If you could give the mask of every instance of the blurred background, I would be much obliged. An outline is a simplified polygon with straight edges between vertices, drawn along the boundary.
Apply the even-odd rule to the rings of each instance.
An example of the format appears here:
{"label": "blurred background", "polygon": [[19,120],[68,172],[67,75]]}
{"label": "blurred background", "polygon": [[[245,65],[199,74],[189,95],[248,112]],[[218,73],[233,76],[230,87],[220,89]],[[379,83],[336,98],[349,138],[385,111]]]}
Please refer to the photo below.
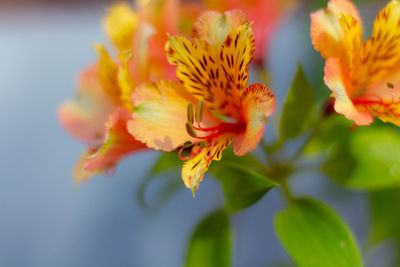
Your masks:
{"label": "blurred background", "polygon": [[[113,177],[102,176],[96,177],[78,187],[73,182],[72,171],[78,157],[85,148],[83,144],[70,137],[57,120],[57,107],[64,101],[74,96],[78,73],[98,57],[91,47],[94,42],[107,42],[101,28],[101,19],[110,1],[50,1],[17,1],[0,1],[0,145],[0,266],[160,266],[167,267],[181,266],[184,259],[189,238],[197,222],[207,214],[221,206],[223,200],[219,183],[209,177],[204,180],[194,200],[190,191],[183,188],[161,207],[142,208],[136,200],[135,194],[140,182],[149,170],[158,153],[149,152],[132,156],[122,161]],[[311,45],[309,34],[309,12],[326,5],[326,1],[305,1],[291,18],[281,23],[273,39],[266,64],[270,70],[271,86],[281,105],[296,69],[297,61],[302,64],[309,79],[321,98],[330,94],[322,82],[323,72],[323,60]],[[276,266],[281,263],[291,266],[291,262],[275,235],[273,225],[274,214],[284,207],[278,191],[273,190],[254,206],[231,217],[235,236],[234,249],[234,266]],[[362,193],[349,192],[319,174],[302,174],[290,181],[298,194],[310,194],[331,205],[348,224],[354,233],[362,250],[368,226],[368,213],[365,207],[366,199]],[[388,1],[361,1],[358,5],[361,9],[368,34],[377,11]],[[384,246],[366,254],[369,259],[369,266],[385,266],[390,245]],[[145,196],[149,203],[160,185],[157,181],[150,185]],[[270,124],[269,133],[273,131]]]}

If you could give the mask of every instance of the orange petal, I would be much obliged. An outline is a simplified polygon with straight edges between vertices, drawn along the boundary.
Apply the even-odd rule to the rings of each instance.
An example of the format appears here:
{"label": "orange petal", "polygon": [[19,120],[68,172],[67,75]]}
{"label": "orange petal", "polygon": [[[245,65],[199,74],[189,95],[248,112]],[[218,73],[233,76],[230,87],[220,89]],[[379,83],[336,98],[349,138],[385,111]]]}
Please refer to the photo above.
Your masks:
{"label": "orange petal", "polygon": [[123,107],[119,107],[111,114],[106,124],[107,128],[107,133],[103,144],[93,153],[86,157],[84,164],[85,171],[91,174],[101,173],[114,166],[124,157],[132,153],[147,148],[144,144],[136,140],[127,130],[127,122],[131,114]]}
{"label": "orange petal", "polygon": [[189,136],[186,130],[187,114],[187,107],[189,102],[196,103],[196,101],[180,83],[168,81],[162,81],[158,82],[153,82],[141,85],[134,90],[132,97],[135,106],[135,110],[131,118],[128,123],[128,131],[139,140],[143,142],[151,148],[160,149],[166,151],[171,151],[180,146],[186,141],[190,140],[193,141],[193,138]]}
{"label": "orange petal", "polygon": [[163,44],[159,44],[158,47],[150,47],[150,40],[157,31],[152,26],[144,23],[140,23],[137,28],[135,34],[133,42],[132,52],[131,56],[128,61],[129,69],[132,74],[134,81],[139,84],[150,81],[151,76],[154,72],[154,65],[158,65],[160,62],[152,60],[151,54],[163,51]]}
{"label": "orange petal", "polygon": [[358,125],[368,125],[372,123],[373,119],[372,115],[367,112],[357,110],[349,96],[347,91],[346,86],[348,87],[351,82],[349,78],[347,73],[342,71],[342,67],[343,63],[337,58],[330,58],[326,60],[324,81],[327,86],[332,90],[335,101],[334,107],[337,112],[344,115],[347,119],[352,120]]}
{"label": "orange petal", "polygon": [[133,43],[133,39],[136,28],[139,22],[139,18],[135,11],[131,8],[129,4],[122,2],[112,5],[108,11],[104,20],[103,25],[106,33],[109,38],[117,48],[119,52],[123,52],[132,48]]}
{"label": "orange petal", "polygon": [[99,81],[98,76],[99,69],[97,65],[94,65],[87,69],[80,75],[77,95],[75,99],[67,102],[62,105],[59,110],[59,117],[62,124],[68,131],[70,133],[77,138],[83,140],[92,145],[96,145],[103,140],[106,128],[104,124],[108,117],[108,116],[116,107],[105,92]]}
{"label": "orange petal", "polygon": [[[201,153],[185,162],[182,169],[182,178],[184,182],[186,187],[190,189],[194,193],[198,188],[199,184],[203,179],[205,173],[208,169],[210,165],[212,160],[220,161],[223,151],[229,146],[235,136],[232,134],[225,134],[220,136],[219,136],[211,150],[211,145],[206,146]],[[197,150],[199,146],[195,146],[192,150]]]}
{"label": "orange petal", "polygon": [[81,183],[86,181],[91,177],[98,174],[102,173],[100,172],[95,172],[97,171],[90,172],[92,171],[86,171],[84,167],[85,166],[85,162],[88,156],[90,156],[91,153],[90,152],[86,152],[79,158],[73,173],[74,178],[74,182],[79,185]]}
{"label": "orange petal", "polygon": [[178,17],[180,1],[176,0],[144,0],[140,5],[139,9],[140,15],[142,20],[151,25],[161,32],[165,35],[166,32],[172,33],[176,33],[178,30]]}
{"label": "orange petal", "polygon": [[391,75],[384,78],[375,83],[373,86],[368,87],[362,95],[358,98],[353,101],[357,103],[364,106],[366,110],[383,121],[386,122],[390,122],[400,127],[400,69],[390,74]]}
{"label": "orange petal", "polygon": [[[185,36],[191,36],[195,21],[196,21],[199,16],[203,13],[204,13],[204,7],[200,4],[202,3],[190,2],[184,2],[180,4],[178,23],[178,33],[180,33],[184,35]],[[168,32],[171,34],[174,32]]]}
{"label": "orange petal", "polygon": [[223,12],[228,10],[239,9],[244,12],[249,20],[254,22],[252,26],[255,36],[255,56],[256,62],[261,63],[272,35],[280,19],[296,7],[297,0],[223,0],[216,1],[214,0],[203,0],[203,2],[208,9]]}
{"label": "orange petal", "polygon": [[328,5],[328,8],[323,10],[319,10],[311,14],[311,38],[315,49],[320,52],[325,59],[329,57],[337,57],[344,58],[346,54],[346,48],[343,42],[344,36],[345,34],[340,24],[339,19],[344,15],[348,15],[354,18],[360,26],[360,30],[362,27],[362,22],[358,12],[353,3],[347,0],[331,0]]}
{"label": "orange petal", "polygon": [[246,130],[237,137],[234,144],[234,151],[235,155],[240,156],[244,155],[248,152],[256,148],[263,135],[265,126],[265,119],[269,116],[273,114],[276,104],[275,97],[272,93],[269,88],[261,84],[251,84],[244,92],[242,98],[242,118],[246,125]]}
{"label": "orange petal", "polygon": [[[202,43],[205,41],[216,48],[220,48],[229,33],[238,28],[239,26],[249,24],[244,14],[239,10],[232,10],[234,11],[229,11],[222,14],[218,12],[212,11],[205,12],[202,16],[199,17],[194,26],[193,31],[193,38],[197,41]],[[218,52],[215,56],[219,56]]]}

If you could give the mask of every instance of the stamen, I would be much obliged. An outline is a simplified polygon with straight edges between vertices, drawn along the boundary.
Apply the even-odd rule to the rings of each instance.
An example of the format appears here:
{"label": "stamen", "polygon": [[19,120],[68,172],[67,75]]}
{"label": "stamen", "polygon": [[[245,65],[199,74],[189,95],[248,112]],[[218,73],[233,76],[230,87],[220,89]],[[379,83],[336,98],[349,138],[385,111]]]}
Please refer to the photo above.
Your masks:
{"label": "stamen", "polygon": [[192,124],[188,122],[187,121],[185,126],[186,126],[187,133],[191,136],[196,138],[197,136],[197,135],[194,129]]}
{"label": "stamen", "polygon": [[[194,112],[193,104],[190,102],[187,107],[187,114],[188,122],[190,122],[192,124],[194,120],[193,116]],[[197,111],[197,108],[196,109]]]}
{"label": "stamen", "polygon": [[199,147],[195,152],[191,151],[190,155],[189,155],[185,157],[184,157],[181,155],[183,151],[185,148],[186,147],[182,147],[179,152],[178,155],[181,160],[188,160],[196,156],[201,152],[202,148],[203,147]]}
{"label": "stamen", "polygon": [[206,156],[205,154],[205,150],[203,148],[203,157],[208,163],[212,161],[212,157],[213,151],[215,145],[216,139],[216,137],[215,137],[213,138],[212,139],[212,140],[210,148]]}
{"label": "stamen", "polygon": [[393,89],[394,87],[394,85],[392,83],[388,82],[387,85],[388,88]]}
{"label": "stamen", "polygon": [[194,129],[199,131],[208,132],[220,130],[222,129],[222,125],[219,125],[214,127],[202,128],[198,122],[198,127],[194,126],[193,127]]}
{"label": "stamen", "polygon": [[201,122],[202,120],[203,110],[204,102],[205,101],[201,100],[197,103],[195,111],[195,118],[196,122]]}
{"label": "stamen", "polygon": [[183,145],[184,148],[187,148],[192,146],[194,144],[190,141],[186,141]]}

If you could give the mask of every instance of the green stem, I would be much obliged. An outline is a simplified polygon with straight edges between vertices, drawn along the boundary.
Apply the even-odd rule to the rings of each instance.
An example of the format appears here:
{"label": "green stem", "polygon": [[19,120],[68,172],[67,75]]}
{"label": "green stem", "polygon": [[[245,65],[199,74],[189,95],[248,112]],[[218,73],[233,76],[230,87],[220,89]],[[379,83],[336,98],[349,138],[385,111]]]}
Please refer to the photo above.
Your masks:
{"label": "green stem", "polygon": [[282,194],[287,203],[288,203],[293,199],[293,195],[291,193],[290,189],[287,184],[286,178],[281,181],[281,189],[283,190],[281,190],[283,194]]}
{"label": "green stem", "polygon": [[313,128],[311,132],[307,138],[303,143],[301,146],[291,158],[289,162],[292,162],[296,160],[301,156],[304,151],[304,150],[308,144],[318,131],[325,117],[325,110],[327,105],[326,103],[329,103],[329,100],[322,106],[322,107],[316,120]]}

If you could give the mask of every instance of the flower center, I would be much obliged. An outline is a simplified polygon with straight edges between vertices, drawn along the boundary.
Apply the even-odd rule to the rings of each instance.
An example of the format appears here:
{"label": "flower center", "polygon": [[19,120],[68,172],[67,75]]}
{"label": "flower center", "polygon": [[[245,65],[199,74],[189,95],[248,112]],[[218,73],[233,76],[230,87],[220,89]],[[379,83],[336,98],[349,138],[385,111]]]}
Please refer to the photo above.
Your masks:
{"label": "flower center", "polygon": [[[233,133],[237,134],[245,129],[245,125],[241,121],[233,123],[223,122],[216,126],[210,127],[202,127],[201,125],[204,103],[203,101],[199,101],[194,112],[193,104],[189,103],[187,110],[187,114],[188,120],[186,123],[186,129],[188,134],[193,137],[199,139],[199,141],[194,143],[190,141],[185,142],[181,149],[179,153],[179,157],[183,160],[187,160],[192,158],[196,156],[202,152],[205,160],[209,162],[212,160],[213,151],[217,141],[218,137],[224,134],[229,133]],[[188,148],[192,149],[190,155],[183,157],[182,152]]]}

